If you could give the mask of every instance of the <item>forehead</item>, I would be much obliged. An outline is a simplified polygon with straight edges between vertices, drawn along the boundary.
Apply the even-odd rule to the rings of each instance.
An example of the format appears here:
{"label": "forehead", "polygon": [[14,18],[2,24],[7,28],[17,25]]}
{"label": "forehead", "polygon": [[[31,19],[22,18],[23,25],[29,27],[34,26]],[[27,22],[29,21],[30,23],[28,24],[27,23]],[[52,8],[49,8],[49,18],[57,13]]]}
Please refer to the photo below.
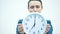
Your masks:
{"label": "forehead", "polygon": [[31,6],[32,5],[40,5],[42,4],[38,1],[32,1],[28,4]]}

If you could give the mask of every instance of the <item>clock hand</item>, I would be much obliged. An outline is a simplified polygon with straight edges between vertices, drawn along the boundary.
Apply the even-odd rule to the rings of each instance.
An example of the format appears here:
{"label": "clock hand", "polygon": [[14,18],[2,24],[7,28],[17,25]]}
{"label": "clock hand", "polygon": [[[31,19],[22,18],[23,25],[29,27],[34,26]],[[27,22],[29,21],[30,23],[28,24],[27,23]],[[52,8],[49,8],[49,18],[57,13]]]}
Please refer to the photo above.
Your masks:
{"label": "clock hand", "polygon": [[36,22],[35,24],[36,18],[36,16],[34,17],[35,19],[34,20],[34,24],[31,29],[34,27],[35,27]]}
{"label": "clock hand", "polygon": [[31,29],[34,27],[35,27],[35,22],[34,24]]}

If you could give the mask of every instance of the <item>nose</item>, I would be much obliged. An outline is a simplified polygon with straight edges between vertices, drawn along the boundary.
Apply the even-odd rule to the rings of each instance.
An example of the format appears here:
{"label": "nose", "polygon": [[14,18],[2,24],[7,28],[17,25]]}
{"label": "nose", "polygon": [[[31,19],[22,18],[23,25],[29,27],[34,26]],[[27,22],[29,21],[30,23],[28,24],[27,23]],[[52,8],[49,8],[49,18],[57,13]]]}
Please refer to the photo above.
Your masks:
{"label": "nose", "polygon": [[36,12],[37,8],[36,10],[36,6],[34,9],[34,12]]}

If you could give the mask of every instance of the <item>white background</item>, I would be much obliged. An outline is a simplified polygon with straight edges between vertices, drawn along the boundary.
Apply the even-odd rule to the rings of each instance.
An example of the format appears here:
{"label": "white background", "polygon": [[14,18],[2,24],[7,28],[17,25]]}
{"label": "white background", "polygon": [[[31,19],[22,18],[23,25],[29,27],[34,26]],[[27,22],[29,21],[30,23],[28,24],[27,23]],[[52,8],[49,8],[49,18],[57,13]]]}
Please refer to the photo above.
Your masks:
{"label": "white background", "polygon": [[[24,17],[28,11],[27,6],[27,4],[28,0],[0,0],[0,34],[16,34],[16,28],[18,20],[24,18]],[[42,0],[43,4],[43,9],[42,13],[46,18],[47,19],[51,20],[53,28],[53,34],[60,34],[60,20],[59,22],[60,18],[60,0]]]}

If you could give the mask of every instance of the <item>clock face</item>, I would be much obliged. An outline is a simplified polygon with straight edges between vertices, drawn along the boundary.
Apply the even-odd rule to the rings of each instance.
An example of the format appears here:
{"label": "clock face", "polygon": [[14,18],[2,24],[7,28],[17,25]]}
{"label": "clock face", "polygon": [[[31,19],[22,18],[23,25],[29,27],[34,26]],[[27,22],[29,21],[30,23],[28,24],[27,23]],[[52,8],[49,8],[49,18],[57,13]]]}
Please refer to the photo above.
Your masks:
{"label": "clock face", "polygon": [[45,19],[39,14],[31,14],[29,15],[24,19],[22,25],[23,23],[23,28],[25,33],[28,34],[42,34],[46,31],[45,30],[47,23]]}

